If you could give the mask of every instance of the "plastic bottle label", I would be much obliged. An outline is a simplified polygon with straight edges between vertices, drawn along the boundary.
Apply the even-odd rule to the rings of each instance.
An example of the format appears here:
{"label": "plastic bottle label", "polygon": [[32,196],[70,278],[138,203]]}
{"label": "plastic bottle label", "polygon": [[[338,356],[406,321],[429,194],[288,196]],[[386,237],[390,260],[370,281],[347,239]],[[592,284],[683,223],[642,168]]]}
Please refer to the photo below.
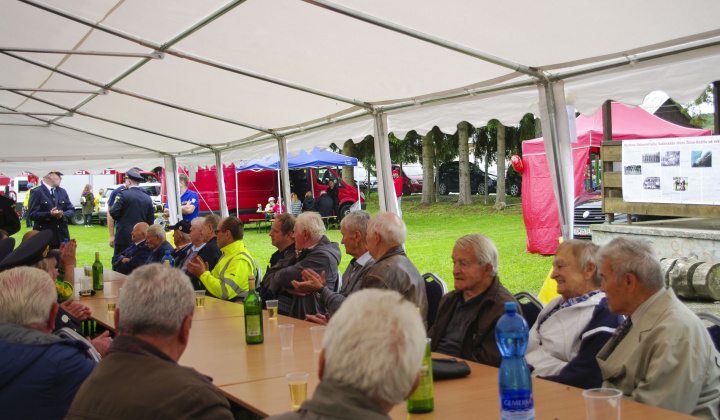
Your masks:
{"label": "plastic bottle label", "polygon": [[251,337],[255,337],[261,335],[260,319],[260,315],[252,315],[250,316],[246,316],[247,328],[247,336]]}
{"label": "plastic bottle label", "polygon": [[170,265],[170,261],[166,259],[163,262],[164,265],[168,266]]}
{"label": "plastic bottle label", "polygon": [[500,397],[501,403],[501,420],[532,420],[535,418],[534,411],[534,404],[532,392],[531,390],[507,390],[502,392]]}

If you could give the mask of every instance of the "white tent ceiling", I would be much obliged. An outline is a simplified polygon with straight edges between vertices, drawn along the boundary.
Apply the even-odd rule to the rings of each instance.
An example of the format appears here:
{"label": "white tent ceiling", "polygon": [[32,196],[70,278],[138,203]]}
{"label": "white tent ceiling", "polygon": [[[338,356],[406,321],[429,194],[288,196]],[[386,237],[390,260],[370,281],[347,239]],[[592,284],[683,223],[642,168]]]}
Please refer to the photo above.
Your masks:
{"label": "white tent ceiling", "polygon": [[[275,135],[286,137],[288,151],[295,153],[373,134],[373,111],[387,114],[388,130],[400,135],[414,129],[422,134],[436,125],[450,133],[463,119],[478,126],[496,117],[506,124],[514,124],[527,112],[538,113],[537,78],[472,56],[477,51],[539,70],[544,77],[564,79],[566,100],[584,114],[592,114],[607,98],[637,106],[651,90],[663,90],[676,100],[687,101],[697,97],[708,83],[720,78],[720,1],[700,0],[689,3],[665,0],[608,0],[601,2],[558,0],[543,5],[531,0],[496,2],[457,0],[338,0],[334,3],[440,40],[438,45],[339,13],[314,1],[286,0],[223,1],[219,0],[66,0],[26,1],[0,0],[0,95],[0,172],[12,174],[25,170],[36,171],[144,167],[162,166],[164,155],[176,156],[180,164],[207,165],[216,163],[212,150],[222,150],[225,163],[264,157],[279,151]],[[51,54],[48,49],[143,54],[165,51],[163,59],[122,56]],[[87,92],[72,93],[20,90],[41,88]],[[6,112],[63,114],[73,111],[73,116],[10,114]],[[38,49],[46,52],[21,52],[16,49]]]}

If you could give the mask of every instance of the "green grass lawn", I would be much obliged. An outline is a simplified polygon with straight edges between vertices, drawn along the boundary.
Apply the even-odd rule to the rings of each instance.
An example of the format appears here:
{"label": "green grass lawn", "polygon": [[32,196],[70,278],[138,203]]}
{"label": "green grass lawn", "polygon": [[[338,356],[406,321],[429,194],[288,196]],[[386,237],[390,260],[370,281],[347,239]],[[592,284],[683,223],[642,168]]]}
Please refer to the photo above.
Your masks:
{"label": "green grass lawn", "polygon": [[[526,246],[526,236],[519,198],[508,197],[509,207],[498,213],[491,204],[484,205],[482,197],[474,196],[477,205],[459,207],[454,204],[458,196],[441,197],[444,201],[428,206],[419,205],[420,196],[403,197],[403,218],[408,227],[406,246],[407,254],[421,273],[433,272],[446,282],[450,290],[454,289],[453,283],[451,254],[454,243],[461,236],[471,233],[480,233],[488,236],[496,243],[500,257],[499,276],[504,285],[512,292],[527,291],[537,294],[551,267],[551,258],[525,252]],[[77,265],[94,262],[94,252],[100,251],[101,260],[106,267],[111,267],[112,248],[108,247],[108,236],[107,227],[96,225],[91,228],[70,225],[70,236],[78,241]],[[265,267],[275,249],[271,244],[267,233],[255,231],[254,225],[246,225],[245,244],[251,255]],[[378,213],[377,195],[373,194],[369,199],[368,211],[373,214]],[[339,230],[332,229],[327,232],[328,239],[340,243],[341,237]],[[340,268],[343,272],[352,257],[344,254],[344,247],[340,245],[343,255]],[[13,236],[19,241],[26,229]],[[489,198],[489,202],[494,203],[494,196]]]}

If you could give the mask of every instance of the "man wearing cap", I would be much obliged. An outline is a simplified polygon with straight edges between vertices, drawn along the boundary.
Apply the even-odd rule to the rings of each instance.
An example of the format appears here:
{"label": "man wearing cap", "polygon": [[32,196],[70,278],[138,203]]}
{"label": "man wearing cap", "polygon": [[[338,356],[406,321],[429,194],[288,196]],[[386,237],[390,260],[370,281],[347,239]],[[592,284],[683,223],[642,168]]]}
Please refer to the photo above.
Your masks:
{"label": "man wearing cap", "polygon": [[123,274],[130,274],[136,268],[146,263],[152,251],[148,246],[146,240],[147,236],[148,224],[144,222],[140,222],[135,225],[131,233],[132,244],[119,254],[112,258],[112,266],[113,270]]}
{"label": "man wearing cap", "polygon": [[171,254],[175,261],[176,267],[178,262],[185,259],[189,253],[192,246],[192,242],[190,237],[191,223],[189,220],[181,220],[176,224],[168,227],[173,231],[173,243],[175,248]]}
{"label": "man wearing cap", "polygon": [[[179,175],[180,197],[181,211],[183,220],[190,221],[199,216],[199,197],[196,192],[188,189],[189,179],[187,175],[182,173]],[[164,214],[166,218],[169,218],[169,211],[168,204],[166,201],[164,208]]]}
{"label": "man wearing cap", "polygon": [[29,216],[34,223],[34,230],[49,230],[53,232],[53,236],[50,243],[51,249],[57,249],[65,239],[69,239],[68,222],[74,215],[75,209],[69,198],[67,193],[60,185],[63,174],[57,171],[53,171],[44,176],[42,184],[33,190],[30,196],[28,205],[29,211]]}
{"label": "man wearing cap", "polygon": [[[115,222],[111,214],[108,211],[107,216],[107,226],[109,233],[109,246],[114,248],[114,257],[124,250],[124,248],[115,247],[115,235],[116,231],[115,226]],[[107,202],[107,210],[111,209],[119,192],[125,190],[129,187],[129,178],[125,175],[123,183],[116,188],[109,192],[109,196]]]}
{"label": "man wearing cap", "polygon": [[265,218],[268,219],[272,219],[273,217],[273,213],[268,213],[270,212],[274,212],[273,208],[275,207],[275,198],[273,197],[268,197],[268,202],[265,207],[265,212],[269,212],[265,214]]}
{"label": "man wearing cap", "polygon": [[126,174],[128,189],[119,192],[109,212],[116,224],[116,233],[114,239],[116,254],[126,249],[131,243],[131,234],[132,230],[137,223],[144,222],[152,226],[154,219],[154,210],[151,198],[139,187],[139,183],[144,181],[141,175],[133,170],[129,170]]}
{"label": "man wearing cap", "polygon": [[392,171],[394,188],[397,199],[398,215],[402,218],[401,202],[402,198],[404,183],[403,178],[400,177],[400,173],[397,169]]}

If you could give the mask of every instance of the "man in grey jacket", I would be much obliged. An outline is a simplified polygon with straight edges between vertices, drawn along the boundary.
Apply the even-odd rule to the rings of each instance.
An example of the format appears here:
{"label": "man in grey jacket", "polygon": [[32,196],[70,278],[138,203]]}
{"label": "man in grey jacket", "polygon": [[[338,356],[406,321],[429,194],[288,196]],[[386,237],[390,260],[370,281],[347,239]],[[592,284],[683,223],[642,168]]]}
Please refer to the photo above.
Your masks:
{"label": "man in grey jacket", "polygon": [[395,291],[374,289],[357,291],[349,297],[330,321],[323,339],[323,349],[319,357],[319,376],[321,380],[310,399],[304,402],[298,411],[269,418],[275,420],[360,420],[381,420],[390,418],[387,413],[411,394],[419,384],[419,374],[426,341],[423,325],[414,306]]}
{"label": "man in grey jacket", "polygon": [[[294,294],[290,302],[286,304],[279,302],[278,313],[304,320],[307,314],[325,313],[325,309],[318,302],[315,294],[303,294],[295,292],[292,284],[293,280],[299,281],[302,277],[302,271],[309,268],[319,274],[324,272],[327,280],[327,288],[335,292],[337,291],[338,268],[341,258],[341,253],[338,244],[329,240],[325,235],[325,225],[317,212],[305,212],[297,217],[294,229],[295,235],[295,251],[297,259],[292,265],[277,264],[269,269],[263,278],[263,287],[277,296],[284,290]],[[291,254],[283,258],[292,258]]]}

